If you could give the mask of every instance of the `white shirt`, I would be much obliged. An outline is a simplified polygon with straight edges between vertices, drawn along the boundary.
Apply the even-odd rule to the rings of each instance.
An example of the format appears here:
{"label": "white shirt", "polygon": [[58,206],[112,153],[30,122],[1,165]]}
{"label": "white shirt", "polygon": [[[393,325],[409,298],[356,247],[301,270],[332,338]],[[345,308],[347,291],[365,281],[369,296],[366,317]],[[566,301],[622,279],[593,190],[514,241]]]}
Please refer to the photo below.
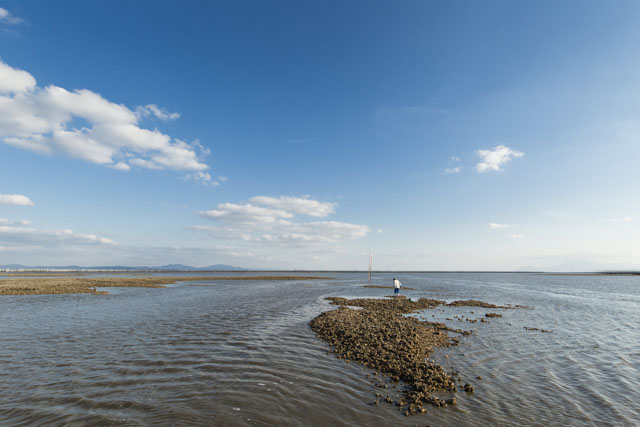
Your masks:
{"label": "white shirt", "polygon": [[395,279],[394,280],[394,288],[399,289],[401,286],[401,284],[399,280]]}

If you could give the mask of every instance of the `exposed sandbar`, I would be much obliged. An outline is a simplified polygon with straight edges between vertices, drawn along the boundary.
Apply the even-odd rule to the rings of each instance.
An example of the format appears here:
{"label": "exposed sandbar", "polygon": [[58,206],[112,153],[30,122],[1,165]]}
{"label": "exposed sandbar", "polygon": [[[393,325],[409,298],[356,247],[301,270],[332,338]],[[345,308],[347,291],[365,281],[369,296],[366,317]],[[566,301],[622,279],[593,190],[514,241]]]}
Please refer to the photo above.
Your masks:
{"label": "exposed sandbar", "polygon": [[96,287],[137,287],[158,288],[178,282],[193,281],[266,280],[305,280],[328,279],[324,277],[303,276],[210,276],[150,276],[146,277],[71,277],[9,278],[0,280],[0,295],[20,295],[53,294],[88,293],[98,294],[103,292],[96,291]]}

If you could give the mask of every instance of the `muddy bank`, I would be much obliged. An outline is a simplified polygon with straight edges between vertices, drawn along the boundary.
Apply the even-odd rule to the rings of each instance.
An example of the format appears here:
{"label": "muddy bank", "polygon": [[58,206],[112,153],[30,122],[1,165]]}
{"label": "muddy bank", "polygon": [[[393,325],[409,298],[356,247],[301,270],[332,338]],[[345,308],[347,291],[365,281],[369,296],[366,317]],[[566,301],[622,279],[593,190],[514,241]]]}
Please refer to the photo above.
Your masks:
{"label": "muddy bank", "polygon": [[23,295],[84,293],[103,294],[107,292],[96,291],[95,287],[137,287],[158,288],[178,282],[193,281],[265,280],[305,280],[328,279],[324,277],[304,276],[235,276],[231,277],[219,276],[182,276],[164,277],[151,276],[147,277],[57,277],[35,278],[9,278],[0,280],[0,295]]}
{"label": "muddy bank", "polygon": [[[445,371],[442,366],[427,359],[435,348],[446,347],[457,344],[459,339],[450,337],[446,331],[450,330],[444,324],[427,322],[402,315],[416,310],[432,308],[445,303],[441,301],[424,298],[414,302],[403,297],[387,299],[350,299],[330,297],[331,303],[342,306],[336,310],[323,313],[310,322],[311,329],[321,338],[329,343],[337,356],[348,361],[354,361],[388,376],[392,381],[404,381],[408,387],[401,392],[402,396],[395,404],[407,415],[427,412],[425,404],[444,406],[455,403],[455,399],[443,400],[434,394],[440,391],[456,391],[457,387],[454,377]],[[389,395],[382,400],[388,403],[394,403]],[[361,309],[348,308],[347,306],[361,307]]]}

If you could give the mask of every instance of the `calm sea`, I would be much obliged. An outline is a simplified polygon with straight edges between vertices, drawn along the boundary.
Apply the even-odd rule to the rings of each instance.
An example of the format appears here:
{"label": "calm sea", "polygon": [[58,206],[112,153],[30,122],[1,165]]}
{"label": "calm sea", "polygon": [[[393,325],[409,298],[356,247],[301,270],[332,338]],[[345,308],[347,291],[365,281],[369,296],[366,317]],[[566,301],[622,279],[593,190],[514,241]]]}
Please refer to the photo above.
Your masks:
{"label": "calm sea", "polygon": [[[488,310],[475,307],[441,308],[420,313],[425,319],[442,321],[454,327],[473,330],[458,346],[437,351],[432,357],[476,387],[473,394],[457,392],[457,406],[430,408],[428,414],[405,418],[395,405],[370,406],[377,390],[366,377],[370,370],[327,354],[328,346],[312,333],[307,323],[319,313],[333,308],[323,299],[327,296],[380,297],[390,294],[389,290],[364,288],[365,274],[329,274],[336,279],[306,282],[252,281],[200,282],[172,285],[165,289],[107,288],[110,295],[0,296],[0,425],[283,425],[425,425],[640,425],[640,277],[469,273],[395,274],[404,285],[418,290],[401,292],[410,297],[428,297],[446,300],[477,299],[499,304],[522,304],[532,309],[502,310],[503,317],[473,324],[465,319],[481,319]],[[391,285],[392,274],[374,274],[373,283]],[[553,330],[545,334],[525,327]]]}

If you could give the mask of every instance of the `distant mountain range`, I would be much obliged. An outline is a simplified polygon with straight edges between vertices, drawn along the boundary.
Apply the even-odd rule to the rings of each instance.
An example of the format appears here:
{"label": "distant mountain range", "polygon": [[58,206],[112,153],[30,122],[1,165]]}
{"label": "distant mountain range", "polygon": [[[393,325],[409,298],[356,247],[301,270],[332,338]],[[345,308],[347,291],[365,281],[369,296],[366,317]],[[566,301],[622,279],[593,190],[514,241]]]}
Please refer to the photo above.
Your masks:
{"label": "distant mountain range", "polygon": [[247,271],[245,268],[222,264],[217,264],[204,267],[196,267],[180,264],[171,264],[160,266],[140,266],[136,267],[128,266],[101,266],[87,267],[75,265],[59,266],[28,266],[17,264],[10,264],[8,265],[0,265],[0,269],[9,269],[13,270],[30,269],[53,269],[76,270],[129,270],[133,271],[142,270],[182,271],[219,271],[223,270],[228,271]]}

